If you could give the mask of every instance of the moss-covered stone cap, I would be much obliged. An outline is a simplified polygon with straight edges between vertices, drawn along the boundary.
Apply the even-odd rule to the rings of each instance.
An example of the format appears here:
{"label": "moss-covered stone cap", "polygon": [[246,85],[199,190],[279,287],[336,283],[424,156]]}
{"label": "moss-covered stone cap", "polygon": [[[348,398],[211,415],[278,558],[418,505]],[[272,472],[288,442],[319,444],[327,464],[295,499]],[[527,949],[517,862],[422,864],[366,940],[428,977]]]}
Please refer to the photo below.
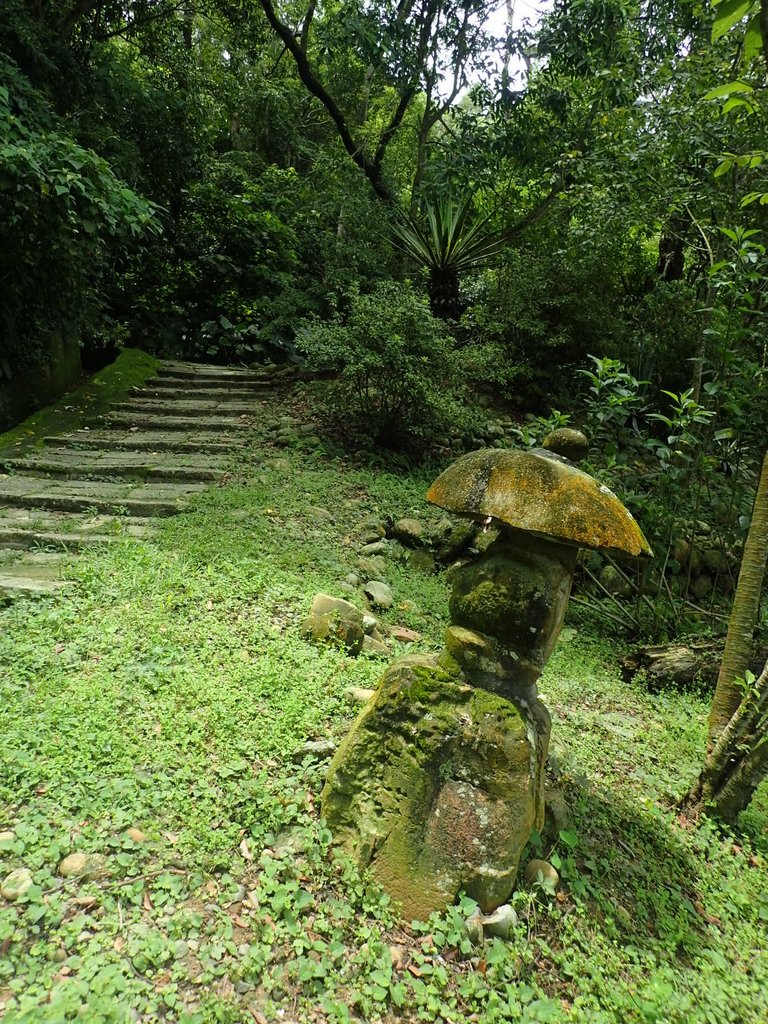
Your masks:
{"label": "moss-covered stone cap", "polygon": [[608,551],[615,555],[651,557],[652,553],[650,546],[631,514],[612,491],[562,457],[540,448],[530,451],[494,449],[486,449],[469,453],[456,461],[433,483],[426,496],[428,501],[453,513],[478,519],[490,517],[518,530],[530,532],[563,543]]}

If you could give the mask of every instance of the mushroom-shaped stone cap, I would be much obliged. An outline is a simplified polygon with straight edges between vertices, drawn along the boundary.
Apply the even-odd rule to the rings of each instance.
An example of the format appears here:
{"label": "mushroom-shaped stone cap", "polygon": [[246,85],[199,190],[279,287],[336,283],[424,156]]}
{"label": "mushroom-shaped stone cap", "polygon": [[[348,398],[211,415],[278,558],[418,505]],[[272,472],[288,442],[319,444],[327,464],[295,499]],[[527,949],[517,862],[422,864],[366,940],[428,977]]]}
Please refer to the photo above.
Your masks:
{"label": "mushroom-shaped stone cap", "polygon": [[456,461],[433,483],[427,494],[427,500],[450,512],[474,518],[492,518],[518,530],[530,532],[561,543],[607,551],[614,555],[651,557],[652,553],[650,546],[631,514],[612,491],[562,457],[543,449],[525,450],[486,449],[469,453]]}

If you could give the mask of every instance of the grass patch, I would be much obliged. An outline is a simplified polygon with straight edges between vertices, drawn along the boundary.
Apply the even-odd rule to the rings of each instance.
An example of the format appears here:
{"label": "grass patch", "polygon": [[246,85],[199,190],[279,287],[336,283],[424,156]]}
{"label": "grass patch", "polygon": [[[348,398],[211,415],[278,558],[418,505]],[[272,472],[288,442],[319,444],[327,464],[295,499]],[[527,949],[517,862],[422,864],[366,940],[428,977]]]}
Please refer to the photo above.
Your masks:
{"label": "grass patch", "polygon": [[[422,497],[433,471],[376,473],[307,451],[275,452],[255,442],[248,462],[232,466],[233,483],[204,492],[190,512],[162,523],[157,538],[88,551],[72,566],[73,590],[45,602],[18,603],[0,612],[0,731],[2,735],[0,878],[17,867],[30,870],[34,884],[17,902],[0,901],[0,1016],[10,1024],[169,1022],[188,1024],[294,1021],[582,1022],[586,1024],[758,1024],[768,1016],[768,802],[762,790],[735,838],[709,825],[688,829],[666,807],[694,776],[703,747],[706,700],[674,691],[653,696],[619,678],[620,650],[584,625],[566,630],[540,687],[553,714],[559,777],[571,814],[554,847],[533,843],[531,851],[555,858],[564,883],[556,896],[514,895],[520,922],[510,941],[472,948],[461,927],[468,905],[413,928],[399,926],[385,897],[333,854],[317,810],[325,763],[305,742],[343,736],[356,710],[345,688],[374,686],[386,662],[317,649],[301,639],[300,625],[316,590],[335,593],[356,562],[361,523],[372,516],[429,515]],[[396,599],[383,620],[416,628],[424,638],[409,648],[393,643],[396,652],[439,648],[447,618],[447,589],[441,576],[420,575],[394,560],[385,572]],[[61,878],[57,866],[74,851],[95,857],[89,879]]]}
{"label": "grass patch", "polygon": [[18,454],[40,445],[46,436],[75,430],[106,414],[114,403],[124,399],[132,387],[140,386],[155,373],[158,363],[155,358],[137,349],[124,349],[112,364],[100,371],[75,390],[65,395],[54,404],[36,412],[19,425],[4,433],[0,433],[0,458]]}

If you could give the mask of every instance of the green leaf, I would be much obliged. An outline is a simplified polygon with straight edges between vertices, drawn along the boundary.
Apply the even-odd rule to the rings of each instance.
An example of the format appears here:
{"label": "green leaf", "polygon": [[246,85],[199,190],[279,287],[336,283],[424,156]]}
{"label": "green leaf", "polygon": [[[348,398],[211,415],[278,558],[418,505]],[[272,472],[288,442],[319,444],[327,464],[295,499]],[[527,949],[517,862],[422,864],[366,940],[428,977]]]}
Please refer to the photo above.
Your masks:
{"label": "green leaf", "polygon": [[760,25],[760,16],[758,12],[751,18],[747,25],[744,38],[744,58],[748,60],[762,53],[763,45],[762,33]]}
{"label": "green leaf", "polygon": [[717,7],[717,12],[713,23],[711,39],[714,42],[726,35],[729,30],[752,11],[755,5],[755,0],[723,0]]}
{"label": "green leaf", "polygon": [[707,92],[703,98],[706,100],[721,98],[736,93],[750,93],[754,92],[754,88],[747,83],[738,80],[718,86]]}
{"label": "green leaf", "polygon": [[724,104],[722,110],[725,115],[732,110],[741,107],[746,107],[751,112],[755,111],[755,106],[751,100],[738,97],[733,97]]}
{"label": "green leaf", "polygon": [[578,834],[573,830],[561,830],[559,833],[560,840],[565,843],[568,847],[572,848],[576,847],[578,840]]}

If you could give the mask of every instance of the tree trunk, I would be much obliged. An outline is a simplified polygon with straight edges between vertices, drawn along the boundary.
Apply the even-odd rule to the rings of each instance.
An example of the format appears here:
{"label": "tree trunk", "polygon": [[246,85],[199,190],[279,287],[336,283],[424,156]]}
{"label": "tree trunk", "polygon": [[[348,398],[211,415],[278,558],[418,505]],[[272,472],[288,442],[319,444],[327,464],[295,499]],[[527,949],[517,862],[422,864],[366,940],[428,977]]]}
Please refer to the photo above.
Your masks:
{"label": "tree trunk", "polygon": [[754,632],[759,613],[760,598],[768,557],[768,452],[764,458],[758,485],[752,518],[745,546],[718,680],[709,718],[708,744],[710,752],[741,703],[743,694],[739,684],[749,666]]}
{"label": "tree trunk", "polygon": [[749,804],[756,789],[768,774],[768,662],[760,675],[743,699],[739,708],[721,734],[718,741],[708,755],[700,775],[680,804],[682,810],[694,817],[710,809],[726,822],[733,822]]}
{"label": "tree trunk", "polygon": [[752,685],[745,688],[744,679],[748,667],[768,554],[768,452],[764,458],[729,625],[725,649],[709,719],[708,750],[701,773],[689,792],[680,803],[682,811],[695,816],[709,808],[725,821],[732,822],[748,805],[757,787],[768,775],[768,662]]}
{"label": "tree trunk", "polygon": [[436,268],[430,270],[428,291],[431,311],[438,318],[444,320],[459,320],[462,311],[459,295],[459,280],[458,273],[452,268]]}

